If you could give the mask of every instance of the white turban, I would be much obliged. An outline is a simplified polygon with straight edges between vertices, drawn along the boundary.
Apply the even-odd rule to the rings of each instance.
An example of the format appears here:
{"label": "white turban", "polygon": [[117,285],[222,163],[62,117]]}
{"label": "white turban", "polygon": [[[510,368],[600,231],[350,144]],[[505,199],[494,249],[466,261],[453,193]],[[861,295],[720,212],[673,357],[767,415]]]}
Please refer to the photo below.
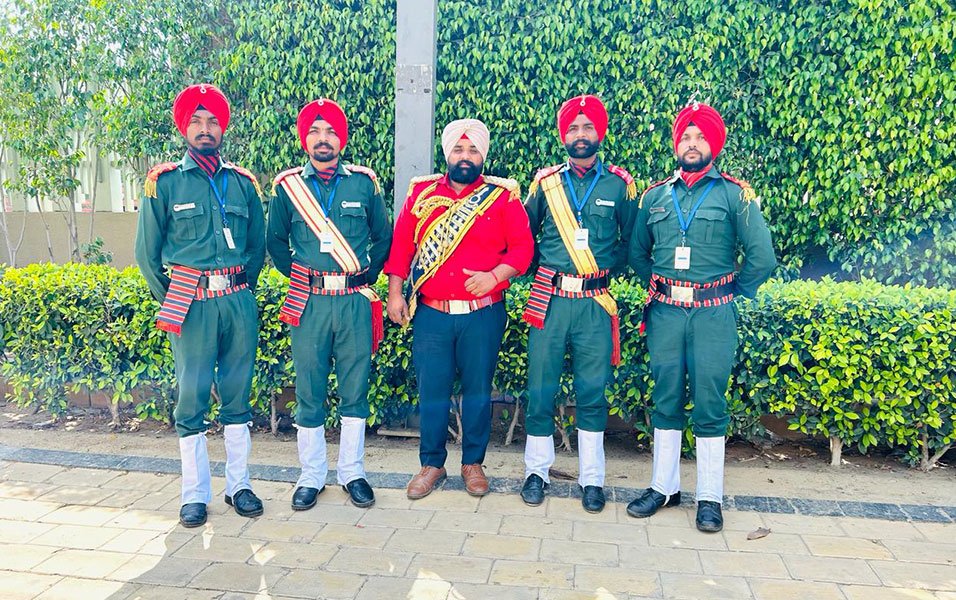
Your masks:
{"label": "white turban", "polygon": [[442,132],[441,141],[446,161],[455,145],[465,136],[475,145],[483,160],[487,159],[490,143],[490,134],[484,123],[476,119],[461,119],[449,123]]}

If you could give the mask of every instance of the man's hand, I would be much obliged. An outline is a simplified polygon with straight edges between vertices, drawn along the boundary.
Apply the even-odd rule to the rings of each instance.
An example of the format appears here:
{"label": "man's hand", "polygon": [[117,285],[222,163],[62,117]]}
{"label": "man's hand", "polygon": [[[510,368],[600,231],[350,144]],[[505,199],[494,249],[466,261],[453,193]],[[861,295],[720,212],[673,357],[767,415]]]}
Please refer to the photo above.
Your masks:
{"label": "man's hand", "polygon": [[386,311],[390,320],[399,325],[406,325],[409,320],[409,311],[407,303],[402,292],[403,280],[395,275],[389,275],[388,295],[386,305]]}
{"label": "man's hand", "polygon": [[480,297],[484,296],[491,292],[500,282],[493,273],[489,271],[475,271],[468,269],[462,269],[463,273],[470,276],[465,283],[465,290],[475,296]]}

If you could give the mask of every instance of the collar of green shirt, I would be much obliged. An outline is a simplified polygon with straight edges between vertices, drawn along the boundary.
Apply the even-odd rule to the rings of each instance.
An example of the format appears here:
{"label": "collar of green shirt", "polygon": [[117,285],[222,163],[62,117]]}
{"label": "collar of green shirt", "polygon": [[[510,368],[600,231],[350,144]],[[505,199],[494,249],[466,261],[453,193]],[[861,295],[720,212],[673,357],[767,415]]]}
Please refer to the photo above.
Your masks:
{"label": "collar of green shirt", "polygon": [[[306,163],[301,175],[303,178],[310,177],[317,177],[317,170],[311,161]],[[347,177],[352,174],[345,166],[344,162],[340,160],[337,167],[336,175]]]}
{"label": "collar of green shirt", "polygon": [[[185,172],[194,169],[199,169],[200,167],[190,155],[187,151],[180,162],[180,169]],[[224,168],[228,168],[227,162],[220,158],[220,169]]]}

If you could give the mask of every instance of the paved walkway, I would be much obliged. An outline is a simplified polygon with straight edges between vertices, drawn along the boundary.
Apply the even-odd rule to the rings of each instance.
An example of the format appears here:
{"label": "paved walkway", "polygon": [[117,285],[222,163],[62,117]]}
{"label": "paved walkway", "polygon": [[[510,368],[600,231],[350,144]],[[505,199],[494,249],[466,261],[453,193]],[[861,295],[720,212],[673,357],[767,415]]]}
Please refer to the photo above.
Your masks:
{"label": "paved walkway", "polygon": [[[477,500],[456,489],[454,478],[445,489],[413,504],[399,488],[410,475],[378,474],[377,504],[371,509],[354,509],[340,489],[330,485],[312,511],[292,512],[289,506],[295,472],[287,468],[259,466],[255,471],[273,481],[254,480],[255,491],[265,502],[265,515],[256,519],[239,518],[220,500],[225,482],[214,478],[216,493],[207,526],[189,531],[178,526],[179,481],[164,462],[104,455],[0,448],[0,598],[13,599],[271,599],[291,598],[430,599],[592,599],[687,598],[855,600],[956,600],[956,529],[954,508],[777,499],[736,501],[736,509],[725,511],[726,529],[717,535],[696,532],[692,505],[666,510],[646,521],[627,517],[624,502],[611,503],[601,515],[587,515],[574,497],[550,497],[541,508],[526,507],[514,493],[500,491]],[[761,526],[772,530],[766,537],[748,541],[747,534]],[[517,481],[499,480],[497,489],[514,489]],[[812,516],[828,505],[837,516]]]}

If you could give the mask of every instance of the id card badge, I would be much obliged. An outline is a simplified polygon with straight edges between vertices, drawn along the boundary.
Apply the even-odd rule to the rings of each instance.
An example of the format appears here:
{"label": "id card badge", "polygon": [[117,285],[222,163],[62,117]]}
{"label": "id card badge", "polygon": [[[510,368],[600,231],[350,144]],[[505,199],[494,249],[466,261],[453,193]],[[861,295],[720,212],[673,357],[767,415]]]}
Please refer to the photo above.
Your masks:
{"label": "id card badge", "polygon": [[587,250],[589,247],[589,230],[585,228],[577,228],[574,233],[573,246],[575,250]]}
{"label": "id card badge", "polygon": [[690,268],[690,264],[691,248],[688,246],[679,246],[675,248],[675,255],[674,268],[677,270],[686,270]]}
{"label": "id card badge", "polygon": [[333,237],[331,233],[327,232],[324,232],[319,234],[320,248],[320,253],[331,253],[333,250]]}
{"label": "id card badge", "polygon": [[230,228],[224,226],[223,230],[223,234],[226,242],[227,247],[230,249],[234,249],[236,248],[234,240]]}

